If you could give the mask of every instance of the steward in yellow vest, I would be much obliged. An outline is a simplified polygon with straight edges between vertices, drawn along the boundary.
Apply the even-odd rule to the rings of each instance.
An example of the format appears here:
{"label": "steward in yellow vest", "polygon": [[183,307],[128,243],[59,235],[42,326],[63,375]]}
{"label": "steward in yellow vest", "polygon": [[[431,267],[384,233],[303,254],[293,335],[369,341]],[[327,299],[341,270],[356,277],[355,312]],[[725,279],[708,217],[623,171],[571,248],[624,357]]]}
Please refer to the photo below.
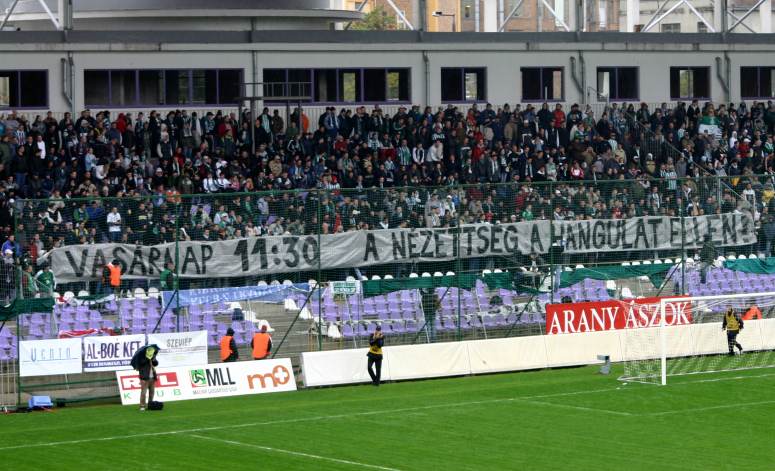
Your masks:
{"label": "steward in yellow vest", "polygon": [[729,353],[730,357],[734,355],[734,348],[737,347],[741,355],[743,353],[743,349],[740,343],[736,341],[737,336],[744,326],[743,321],[737,313],[731,308],[725,313],[722,325],[722,330],[727,330],[727,337]]}

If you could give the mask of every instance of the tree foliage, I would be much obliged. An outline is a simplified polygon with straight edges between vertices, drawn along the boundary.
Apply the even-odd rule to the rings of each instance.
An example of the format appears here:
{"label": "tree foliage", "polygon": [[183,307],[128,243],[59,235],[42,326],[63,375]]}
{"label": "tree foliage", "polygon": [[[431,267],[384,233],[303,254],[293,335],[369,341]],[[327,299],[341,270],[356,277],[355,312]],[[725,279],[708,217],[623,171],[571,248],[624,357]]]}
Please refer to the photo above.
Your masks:
{"label": "tree foliage", "polygon": [[369,12],[365,14],[363,20],[354,22],[351,28],[353,30],[368,30],[373,31],[396,30],[396,16],[388,13],[388,11],[382,6],[377,6]]}

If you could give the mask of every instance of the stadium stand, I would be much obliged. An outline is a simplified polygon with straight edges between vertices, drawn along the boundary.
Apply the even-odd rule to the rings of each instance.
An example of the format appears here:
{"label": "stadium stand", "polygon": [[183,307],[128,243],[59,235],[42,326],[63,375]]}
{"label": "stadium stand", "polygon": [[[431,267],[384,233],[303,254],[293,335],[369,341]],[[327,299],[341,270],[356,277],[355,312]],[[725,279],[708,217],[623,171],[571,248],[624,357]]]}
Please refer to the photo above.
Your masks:
{"label": "stadium stand", "polygon": [[[308,129],[298,129],[299,111],[287,122],[267,109],[256,120],[256,152],[252,153],[250,117],[213,111],[200,116],[181,110],[111,116],[107,111],[56,120],[51,113],[28,120],[14,112],[0,118],[0,224],[7,237],[3,248],[6,267],[25,259],[34,265],[38,255],[59,246],[117,241],[145,245],[174,241],[174,233],[168,229],[173,203],[183,202],[182,238],[202,241],[266,235],[327,233],[397,227],[449,227],[461,223],[588,219],[619,219],[644,215],[707,215],[753,209],[758,229],[764,236],[748,253],[771,255],[775,175],[773,140],[775,104],[759,102],[722,105],[694,102],[658,106],[611,104],[597,117],[591,108],[518,105],[431,109],[415,106],[388,117],[379,108],[331,109]],[[348,304],[336,303],[330,294],[311,301],[308,310],[324,312],[328,337],[366,337],[379,322],[387,335],[416,335],[424,322],[417,290],[401,290]],[[44,321],[45,313],[22,316],[24,338],[39,339],[55,336],[54,325],[60,330],[111,329],[120,325],[133,334],[152,330],[160,316],[158,290],[154,295],[113,301],[101,312],[88,307],[56,305],[53,323]],[[455,316],[458,306],[443,302],[435,326],[437,331],[492,329],[519,324],[541,324],[548,294],[539,295],[531,306],[515,304],[520,310],[490,306],[489,293],[479,281],[474,290],[437,289],[440,298],[459,300],[462,316]],[[255,325],[248,321],[218,322],[217,315],[230,312],[225,304],[190,308],[183,329],[207,329],[211,345],[230,326],[239,344],[248,343]],[[699,270],[687,270],[686,291],[694,295],[734,292],[741,284],[768,285],[771,277],[713,268],[705,285],[699,282]],[[610,295],[604,281],[586,280],[555,291],[558,299],[568,295],[575,300],[606,300]],[[16,337],[6,329],[0,335],[0,357],[14,356]],[[6,300],[16,294],[14,276],[1,280]],[[503,289],[498,293],[508,306],[524,293]],[[167,315],[159,327],[162,332],[177,329]],[[108,223],[113,206],[120,216],[118,223]],[[714,126],[718,135],[703,130],[703,125]],[[11,239],[14,217],[19,224]]]}

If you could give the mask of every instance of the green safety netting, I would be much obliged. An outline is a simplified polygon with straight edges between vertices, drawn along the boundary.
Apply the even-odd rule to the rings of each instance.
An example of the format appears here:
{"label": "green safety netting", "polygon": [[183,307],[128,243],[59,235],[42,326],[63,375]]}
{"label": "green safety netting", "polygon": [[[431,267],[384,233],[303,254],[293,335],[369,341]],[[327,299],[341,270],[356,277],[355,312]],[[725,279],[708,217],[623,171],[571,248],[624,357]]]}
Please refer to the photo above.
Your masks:
{"label": "green safety netting", "polygon": [[661,264],[639,265],[623,266],[619,265],[590,268],[580,268],[572,271],[562,272],[561,277],[560,287],[567,287],[573,285],[586,279],[605,280],[614,280],[638,277],[643,276],[647,276],[653,285],[658,288],[661,287],[668,272],[675,265],[663,263]]}
{"label": "green safety netting", "polygon": [[28,299],[16,299],[10,304],[4,306],[0,306],[0,321],[10,320],[21,314],[36,312],[51,312],[55,302],[53,298],[32,298]]}
{"label": "green safety netting", "polygon": [[732,270],[755,274],[775,274],[775,257],[771,257],[764,259],[744,259],[725,261],[723,264],[725,268]]}
{"label": "green safety netting", "polygon": [[481,280],[491,289],[509,289],[524,293],[538,293],[536,289],[525,284],[527,281],[524,276],[518,272],[503,272],[501,273],[448,275],[444,276],[430,276],[400,279],[371,280],[362,282],[363,296],[370,297],[401,290],[406,290],[430,288],[440,288],[455,287],[468,290],[474,289],[477,280]]}

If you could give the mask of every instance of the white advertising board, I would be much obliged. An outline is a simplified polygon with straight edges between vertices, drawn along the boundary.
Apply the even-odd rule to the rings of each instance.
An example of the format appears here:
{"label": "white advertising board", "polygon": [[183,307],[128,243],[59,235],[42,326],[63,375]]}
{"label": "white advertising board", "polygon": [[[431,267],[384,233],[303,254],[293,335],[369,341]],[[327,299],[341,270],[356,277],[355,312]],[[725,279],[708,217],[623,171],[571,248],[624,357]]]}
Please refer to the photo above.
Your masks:
{"label": "white advertising board", "polygon": [[[277,359],[213,364],[196,366],[165,368],[157,368],[157,377],[154,400],[163,402],[231,396],[261,394],[296,390],[296,383],[290,359]],[[141,385],[137,371],[118,371],[116,373],[121,400],[123,405],[139,404]]]}
{"label": "white advertising board", "polygon": [[81,337],[71,339],[56,339],[25,341],[19,342],[20,357],[19,358],[20,376],[24,377],[33,376],[41,376],[82,373],[82,356]]}
{"label": "white advertising board", "polygon": [[116,371],[120,370],[131,369],[131,359],[137,349],[145,345],[145,334],[139,334],[135,335],[109,336],[87,337],[83,338],[83,372],[110,371]]}
{"label": "white advertising board", "polygon": [[157,358],[162,366],[166,368],[178,366],[201,365],[207,364],[208,360],[207,354],[208,344],[208,332],[204,330],[199,331],[172,333],[162,333],[148,334],[148,344],[156,344],[161,348]]}

